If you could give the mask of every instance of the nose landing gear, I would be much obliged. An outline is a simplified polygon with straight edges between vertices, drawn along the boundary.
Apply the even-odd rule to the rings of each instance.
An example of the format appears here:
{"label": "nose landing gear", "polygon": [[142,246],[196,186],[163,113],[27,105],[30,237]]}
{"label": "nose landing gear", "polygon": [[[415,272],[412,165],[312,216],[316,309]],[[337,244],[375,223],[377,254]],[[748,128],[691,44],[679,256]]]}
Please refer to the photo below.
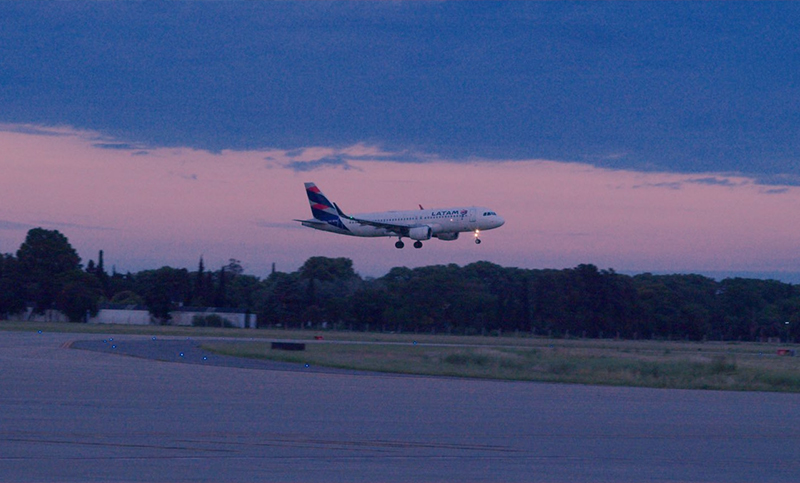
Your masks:
{"label": "nose landing gear", "polygon": [[480,244],[481,242],[480,237],[479,239],[480,232],[481,231],[476,229],[474,232],[475,242],[476,244]]}

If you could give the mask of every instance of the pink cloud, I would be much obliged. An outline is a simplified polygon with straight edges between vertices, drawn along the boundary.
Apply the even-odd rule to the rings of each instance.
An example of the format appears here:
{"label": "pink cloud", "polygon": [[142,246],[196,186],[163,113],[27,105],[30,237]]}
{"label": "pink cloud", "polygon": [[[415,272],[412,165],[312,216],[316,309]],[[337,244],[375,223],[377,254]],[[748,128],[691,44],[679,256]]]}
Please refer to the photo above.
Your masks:
{"label": "pink cloud", "polygon": [[[45,135],[32,126],[0,130],[3,203],[0,208],[0,252],[15,252],[30,225],[62,230],[86,260],[105,250],[107,264],[131,271],[165,265],[194,267],[202,254],[210,268],[225,263],[228,258],[239,258],[250,273],[265,276],[274,261],[280,270],[294,270],[312,255],[349,257],[362,274],[381,275],[393,266],[413,266],[490,260],[504,265],[531,268],[560,268],[585,263],[631,271],[797,270],[796,242],[800,237],[800,188],[782,187],[778,192],[742,177],[712,174],[643,173],[601,169],[583,164],[537,160],[521,161],[477,160],[467,163],[442,160],[412,163],[385,161],[395,155],[365,143],[343,148],[311,147],[301,150],[226,151],[217,154],[189,149],[143,149],[103,140],[95,133],[58,128]],[[483,234],[484,243],[477,247],[468,236],[453,242],[429,241],[422,250],[395,250],[392,239],[360,239],[317,232],[290,221],[310,216],[302,182],[313,181],[347,212],[363,212],[475,204],[489,206],[507,219],[506,226]],[[328,157],[345,159],[351,170],[331,165],[301,173],[286,167],[293,161],[312,162]]]}

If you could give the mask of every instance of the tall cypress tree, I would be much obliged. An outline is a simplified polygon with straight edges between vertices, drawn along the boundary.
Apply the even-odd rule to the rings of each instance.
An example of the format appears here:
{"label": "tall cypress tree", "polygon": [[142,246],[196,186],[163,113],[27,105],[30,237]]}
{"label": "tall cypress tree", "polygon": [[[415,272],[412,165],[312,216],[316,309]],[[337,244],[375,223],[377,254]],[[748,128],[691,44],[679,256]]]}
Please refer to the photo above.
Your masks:
{"label": "tall cypress tree", "polygon": [[100,284],[101,289],[105,297],[109,299],[114,295],[110,293],[110,279],[109,275],[105,272],[104,267],[104,254],[103,250],[99,250],[98,261],[95,270],[95,274]]}
{"label": "tall cypress tree", "polygon": [[205,291],[206,282],[204,266],[204,261],[202,255],[199,260],[198,268],[195,280],[192,300],[192,304],[201,306],[205,304]]}
{"label": "tall cypress tree", "polygon": [[226,285],[226,272],[225,267],[222,267],[219,272],[219,282],[217,288],[217,292],[214,301],[214,305],[217,307],[225,307],[227,302]]}

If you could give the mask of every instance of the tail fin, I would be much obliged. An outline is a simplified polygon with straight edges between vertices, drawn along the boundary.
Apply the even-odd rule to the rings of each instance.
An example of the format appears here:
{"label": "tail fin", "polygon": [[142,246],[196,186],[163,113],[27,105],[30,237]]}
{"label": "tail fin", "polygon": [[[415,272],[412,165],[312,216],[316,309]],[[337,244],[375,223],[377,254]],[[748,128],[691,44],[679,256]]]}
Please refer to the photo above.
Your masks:
{"label": "tail fin", "polygon": [[338,227],[346,229],[340,220],[338,207],[328,199],[313,182],[306,182],[305,186],[311,209],[314,218],[331,224]]}

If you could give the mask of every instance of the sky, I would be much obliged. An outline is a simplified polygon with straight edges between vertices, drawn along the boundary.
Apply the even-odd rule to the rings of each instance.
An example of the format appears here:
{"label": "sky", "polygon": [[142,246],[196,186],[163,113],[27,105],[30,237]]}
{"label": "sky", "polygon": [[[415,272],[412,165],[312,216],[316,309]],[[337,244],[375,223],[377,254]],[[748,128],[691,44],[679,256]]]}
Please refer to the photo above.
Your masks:
{"label": "sky", "polygon": [[[0,253],[15,253],[29,229],[39,226],[64,232],[86,263],[104,249],[105,264],[123,272],[170,266],[195,269],[201,256],[209,269],[239,259],[247,273],[265,277],[272,268],[293,272],[310,256],[348,257],[362,276],[380,277],[393,267],[486,261],[523,268],[567,268],[586,262],[625,273],[699,273],[715,276],[771,277],[800,284],[800,81],[799,6],[792,2],[113,2],[24,2],[0,2]],[[302,184],[312,180],[348,213],[471,205],[488,206],[506,219],[504,227],[483,233],[481,246],[466,236],[451,242],[431,240],[420,250],[394,248],[394,239],[337,236],[303,227],[291,220],[311,217]]]}

